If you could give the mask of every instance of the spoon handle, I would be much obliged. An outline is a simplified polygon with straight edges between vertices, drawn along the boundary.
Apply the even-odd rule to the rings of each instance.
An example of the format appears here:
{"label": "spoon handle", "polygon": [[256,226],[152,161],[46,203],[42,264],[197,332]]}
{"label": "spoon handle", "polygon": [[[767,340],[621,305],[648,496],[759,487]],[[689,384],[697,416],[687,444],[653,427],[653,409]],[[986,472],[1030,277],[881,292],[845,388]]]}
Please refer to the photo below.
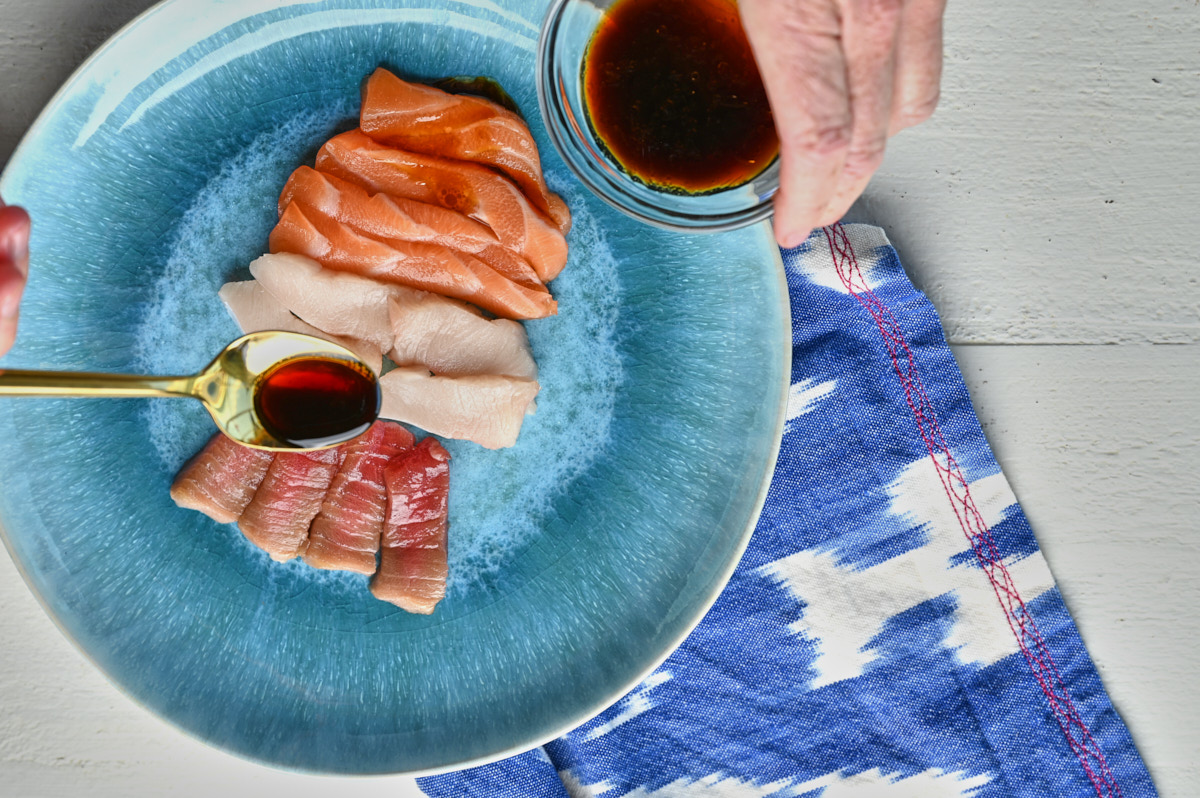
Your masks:
{"label": "spoon handle", "polygon": [[147,397],[192,396],[195,377],[157,377],[117,374],[80,372],[65,372],[7,369],[0,369],[0,396],[83,397]]}

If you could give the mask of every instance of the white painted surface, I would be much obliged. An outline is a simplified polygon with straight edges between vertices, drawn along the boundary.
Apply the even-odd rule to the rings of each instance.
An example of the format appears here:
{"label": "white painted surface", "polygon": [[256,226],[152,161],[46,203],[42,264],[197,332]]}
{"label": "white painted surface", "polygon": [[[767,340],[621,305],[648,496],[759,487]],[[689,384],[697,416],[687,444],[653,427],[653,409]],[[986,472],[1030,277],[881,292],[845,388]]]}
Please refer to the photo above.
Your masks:
{"label": "white painted surface", "polygon": [[[885,227],[914,279],[938,306],[988,435],[1116,705],[1131,728],[1163,797],[1191,798],[1200,782],[1200,521],[1200,247],[1196,221],[1200,198],[1200,7],[1193,1],[953,1],[947,16],[947,63],[942,106],[931,122],[894,140],[882,171],[852,215]],[[4,556],[0,559],[0,794],[34,798],[80,793],[93,796],[420,795],[409,778],[317,778],[279,772],[219,753],[168,727],[121,695],[56,631]],[[0,162],[6,161],[20,136],[58,86],[95,46],[150,3],[138,0],[0,0]]]}

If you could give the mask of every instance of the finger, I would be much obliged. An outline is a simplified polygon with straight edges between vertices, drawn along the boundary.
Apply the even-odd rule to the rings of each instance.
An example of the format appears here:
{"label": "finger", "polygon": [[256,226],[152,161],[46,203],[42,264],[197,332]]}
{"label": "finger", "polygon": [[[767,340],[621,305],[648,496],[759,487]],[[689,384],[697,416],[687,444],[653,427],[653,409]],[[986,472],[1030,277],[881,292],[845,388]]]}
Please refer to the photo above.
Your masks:
{"label": "finger", "polygon": [[30,226],[29,216],[23,209],[13,206],[4,206],[0,202],[0,354],[7,352],[15,339],[18,317],[19,303],[25,286],[29,260],[28,245]]}
{"label": "finger", "polygon": [[780,188],[775,197],[775,235],[781,246],[792,247],[802,243],[812,229],[816,227],[837,186],[851,138],[851,118],[837,10],[832,0],[743,0],[739,5],[745,29],[756,57],[780,138],[781,157]]}
{"label": "finger", "polygon": [[903,0],[847,0],[843,20],[843,38],[853,129],[846,159],[836,188],[818,223],[822,225],[832,224],[841,218],[860,195],[883,160],[891,117],[896,49]]}
{"label": "finger", "polygon": [[897,44],[894,95],[889,135],[925,121],[932,115],[938,103],[943,62],[943,17],[947,0],[906,0],[903,10]]}

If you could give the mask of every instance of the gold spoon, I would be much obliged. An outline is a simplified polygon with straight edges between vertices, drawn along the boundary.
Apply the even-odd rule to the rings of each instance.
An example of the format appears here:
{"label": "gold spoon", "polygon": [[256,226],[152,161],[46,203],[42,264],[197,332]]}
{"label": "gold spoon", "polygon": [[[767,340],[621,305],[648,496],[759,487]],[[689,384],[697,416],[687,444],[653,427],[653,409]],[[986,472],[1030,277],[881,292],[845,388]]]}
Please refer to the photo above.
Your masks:
{"label": "gold spoon", "polygon": [[203,370],[192,376],[162,377],[98,373],[0,369],[0,396],[105,397],[192,397],[202,402],[222,432],[237,442],[255,448],[271,450],[324,449],[357,437],[376,420],[381,403],[377,377],[358,357],[342,346],[307,335],[278,331],[252,332],[232,342]]}

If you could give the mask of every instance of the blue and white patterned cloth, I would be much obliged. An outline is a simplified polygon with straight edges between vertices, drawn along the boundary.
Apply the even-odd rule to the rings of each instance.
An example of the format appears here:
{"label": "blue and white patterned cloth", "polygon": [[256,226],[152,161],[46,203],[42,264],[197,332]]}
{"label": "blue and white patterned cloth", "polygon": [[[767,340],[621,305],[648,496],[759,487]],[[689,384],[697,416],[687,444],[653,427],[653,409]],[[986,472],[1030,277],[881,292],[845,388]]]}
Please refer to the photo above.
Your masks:
{"label": "blue and white patterned cloth", "polygon": [[815,232],[803,246],[784,253],[793,314],[793,361],[787,426],[769,497],[747,552],[718,602],[682,646],[639,687],[592,721],[539,749],[491,765],[419,780],[423,792],[438,798],[580,798],[781,798],[785,796],[920,798],[1027,796],[1143,798],[1157,794],[1126,729],[1110,703],[1024,517],[989,449],[931,303],[911,285],[881,229],[841,225]]}

